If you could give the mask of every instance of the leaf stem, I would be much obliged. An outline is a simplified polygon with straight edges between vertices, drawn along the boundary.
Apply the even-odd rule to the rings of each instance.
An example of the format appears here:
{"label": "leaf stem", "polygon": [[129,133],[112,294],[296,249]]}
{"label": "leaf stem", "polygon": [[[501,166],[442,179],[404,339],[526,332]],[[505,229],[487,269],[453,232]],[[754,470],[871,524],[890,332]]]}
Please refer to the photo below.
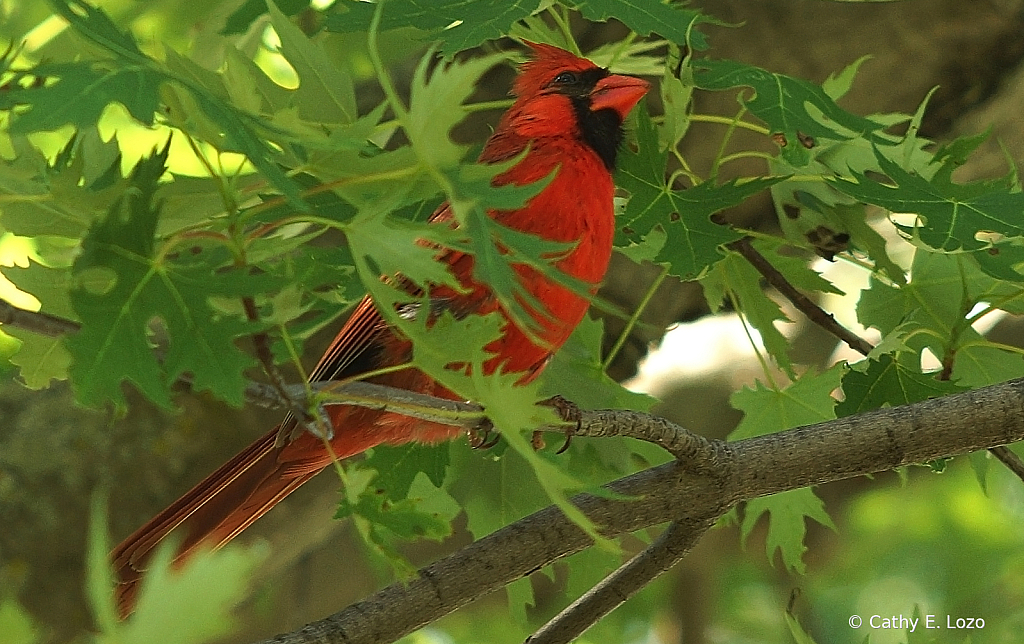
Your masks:
{"label": "leaf stem", "polygon": [[[367,36],[367,53],[388,103],[391,107],[395,115],[395,119],[402,128],[408,133],[408,125],[409,113],[399,97],[391,78],[380,56],[378,37],[384,2],[378,2],[376,6]],[[436,168],[431,163],[425,163],[423,158],[422,143],[418,144],[410,138],[411,146],[414,153],[420,161],[419,167],[427,172],[448,196],[454,192],[450,181]]]}
{"label": "leaf stem", "polygon": [[[573,37],[569,23],[568,6],[551,4],[548,9],[549,14],[560,30],[565,38],[567,44],[571,51],[578,56],[582,56],[580,49]],[[562,13],[560,14],[557,8],[561,8]]]}
{"label": "leaf stem", "polygon": [[716,115],[702,114],[693,114],[689,115],[689,119],[694,122],[715,123],[748,130],[766,136],[770,135],[770,131],[767,128],[739,119],[745,111],[745,107],[737,117],[725,117]]}
{"label": "leaf stem", "polygon": [[651,284],[636,309],[627,321],[625,326],[619,335],[615,343],[605,358],[602,364],[602,371],[607,370],[619,352],[658,288],[667,276],[669,272],[669,266],[663,265],[659,274]]}
{"label": "leaf stem", "polygon": [[745,106],[741,106],[735,117],[728,123],[726,133],[724,134],[710,171],[709,175],[709,179],[715,179],[722,164],[726,149],[741,120],[747,109]]}
{"label": "leaf stem", "polygon": [[769,364],[754,339],[749,325],[744,315],[734,292],[730,288],[728,295],[730,301],[740,321],[746,336],[762,369],[762,371],[772,390],[777,391],[781,391],[771,372]]}
{"label": "leaf stem", "polygon": [[719,165],[723,165],[729,162],[745,158],[755,158],[762,159],[766,161],[771,161],[775,159],[775,156],[767,153],[755,151],[744,151],[727,155],[722,157],[719,162]]}

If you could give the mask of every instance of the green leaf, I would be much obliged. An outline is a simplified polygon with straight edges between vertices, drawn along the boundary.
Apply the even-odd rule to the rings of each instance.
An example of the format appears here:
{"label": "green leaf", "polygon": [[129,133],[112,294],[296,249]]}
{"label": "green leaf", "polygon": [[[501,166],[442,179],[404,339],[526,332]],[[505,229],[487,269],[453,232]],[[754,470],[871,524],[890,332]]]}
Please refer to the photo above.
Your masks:
{"label": "green leaf", "polygon": [[[443,43],[440,50],[446,59],[450,59],[458,52],[475,47],[486,41],[500,38],[506,35],[514,23],[525,18],[538,9],[541,0],[389,0],[382,11],[380,28],[384,30],[411,26],[427,32],[424,39],[441,38]],[[326,22],[326,30],[342,33],[365,31],[369,29],[376,7],[376,3],[366,2],[349,2],[343,4],[344,12],[329,15]]]}
{"label": "green leaf", "polygon": [[[808,372],[783,389],[767,388],[758,381],[753,389],[745,388],[733,394],[730,400],[734,407],[744,412],[744,418],[728,438],[733,441],[834,419],[836,402],[831,394],[838,386],[846,368],[843,364],[837,364],[819,374]],[[801,555],[807,550],[803,543],[806,527],[804,521],[805,516],[835,529],[820,501],[809,487],[753,500],[747,502],[741,526],[743,538],[747,538],[762,514],[769,513],[770,520],[766,546],[769,560],[774,560],[774,550],[780,550],[784,566],[802,574],[805,568]]]}
{"label": "green leaf", "polygon": [[853,246],[863,250],[874,263],[876,269],[881,271],[893,282],[897,284],[904,284],[907,279],[902,268],[888,254],[886,239],[869,224],[866,210],[862,204],[851,205],[839,204],[828,206],[822,204],[822,208],[832,213],[850,235],[850,241]]}
{"label": "green leaf", "polygon": [[268,5],[271,22],[281,41],[280,52],[295,70],[301,82],[295,96],[300,116],[310,121],[332,124],[354,122],[357,117],[355,94],[351,77],[338,68],[319,46],[313,42],[271,1]]}
{"label": "green leaf", "polygon": [[414,74],[411,85],[408,118],[404,125],[411,144],[422,162],[440,170],[454,167],[464,155],[466,146],[457,145],[450,140],[449,131],[466,115],[461,105],[472,93],[477,81],[485,71],[507,57],[503,54],[494,54],[470,59],[464,62],[457,61],[444,65],[437,65],[429,76],[427,71],[434,58],[432,50],[423,57]]}
{"label": "green leaf", "polygon": [[[428,373],[446,387],[480,404],[509,446],[529,464],[547,497],[575,523],[604,547],[610,547],[607,539],[597,534],[593,523],[568,500],[570,494],[585,488],[584,484],[565,471],[561,465],[536,451],[523,435],[536,427],[555,421],[551,408],[536,405],[542,398],[536,381],[528,384],[520,383],[521,374],[500,372],[487,375],[483,364],[491,357],[484,347],[500,336],[503,317],[497,314],[482,316],[471,315],[459,321],[445,313],[430,327],[418,320],[415,326],[407,324],[403,330],[413,339],[413,363]],[[449,367],[458,364],[458,370]]]}
{"label": "green leaf", "polygon": [[857,73],[862,64],[871,59],[871,55],[864,55],[856,60],[838,73],[830,74],[826,80],[821,85],[822,91],[834,101],[838,101],[843,96],[850,90]]}
{"label": "green leaf", "polygon": [[[19,374],[24,384],[33,390],[50,386],[52,380],[66,380],[72,360],[62,337],[49,337],[4,325],[3,332],[20,340],[21,345],[10,361],[20,367]],[[3,274],[20,289],[33,295],[40,301],[43,312],[69,319],[76,319],[69,301],[69,292],[72,282],[70,272],[67,268],[49,268],[31,260],[27,267],[3,267]]]}
{"label": "green leaf", "polygon": [[885,127],[878,122],[853,115],[839,107],[821,87],[807,81],[776,73],[737,61],[704,59],[695,62],[695,82],[699,88],[711,90],[723,90],[738,87],[751,87],[754,91],[753,96],[743,102],[750,112],[765,122],[773,134],[780,134],[783,139],[779,141],[783,157],[795,165],[804,165],[809,158],[816,139],[842,140],[860,137],[870,138]]}
{"label": "green leaf", "polygon": [[749,262],[737,253],[729,251],[723,259],[713,265],[704,277],[699,280],[703,288],[706,300],[713,311],[717,312],[725,302],[734,302],[746,320],[759,332],[765,348],[783,369],[792,375],[792,364],[788,354],[789,344],[786,338],[775,326],[775,321],[790,322],[776,302],[769,297],[761,286],[761,276]]}
{"label": "green leaf", "polygon": [[805,291],[812,291],[840,295],[845,294],[832,283],[822,277],[820,273],[812,269],[805,257],[782,253],[789,248],[782,242],[772,239],[758,239],[753,242],[753,246],[782,274],[791,285]]}
{"label": "green leaf", "polygon": [[805,518],[810,518],[827,527],[838,530],[825,510],[823,503],[811,488],[802,488],[747,501],[744,507],[744,516],[741,526],[741,539],[746,540],[762,514],[769,514],[770,520],[766,542],[766,551],[769,561],[773,561],[776,549],[781,553],[783,564],[787,569],[798,574],[805,574],[806,566],[802,559],[803,553],[807,551],[804,541],[806,530]]}
{"label": "green leaf", "polygon": [[405,499],[409,494],[409,490],[415,478],[421,473],[425,474],[428,480],[436,487],[441,488],[450,463],[450,446],[446,444],[442,445],[424,445],[415,443],[398,447],[384,445],[374,448],[371,454],[360,463],[362,467],[373,469],[378,472],[377,485],[384,490],[390,500]]}
{"label": "green leaf", "polygon": [[[90,127],[74,135],[51,162],[23,136],[12,137],[16,159],[0,161],[0,195],[4,200],[0,221],[7,231],[24,236],[58,236],[79,238],[95,218],[102,215],[127,187],[127,182],[120,177],[120,155],[116,138],[104,143],[95,127]],[[111,173],[117,178],[109,182]]]}
{"label": "green leaf", "polygon": [[453,469],[449,488],[452,494],[463,504],[467,519],[467,528],[475,540],[479,539],[549,504],[529,463],[515,451],[507,449],[507,444],[501,443],[487,451],[473,450],[463,442],[452,444]]}
{"label": "green leaf", "polygon": [[33,644],[41,640],[41,635],[37,630],[29,614],[21,607],[16,598],[6,593],[0,600],[0,644]]}
{"label": "green leaf", "polygon": [[753,389],[745,387],[731,396],[730,401],[733,407],[744,412],[743,420],[728,436],[731,441],[772,433],[795,427],[827,421],[835,418],[834,406],[836,402],[831,394],[839,385],[846,367],[840,363],[821,373],[807,372],[783,389],[766,388],[761,382],[756,382]]}
{"label": "green leaf", "polygon": [[960,348],[956,353],[955,365],[951,376],[957,384],[967,388],[976,388],[1004,382],[1024,376],[1024,358],[1018,353],[1008,351],[998,346],[992,346],[973,329],[967,329],[960,337]]}
{"label": "green leaf", "polygon": [[687,190],[674,190],[666,184],[665,171],[668,152],[659,151],[658,133],[646,109],[637,109],[637,152],[627,148],[622,151],[620,165],[615,177],[617,185],[631,193],[624,213],[618,218],[615,244],[620,247],[641,243],[657,226],[668,236],[654,261],[671,264],[671,274],[684,278],[694,278],[703,274],[707,267],[722,258],[718,247],[741,237],[740,233],[727,226],[714,223],[710,218],[715,213],[740,203],[750,196],[768,188],[781,178],[757,179],[741,183],[735,180],[719,186],[709,181]]}
{"label": "green leaf", "polygon": [[[215,552],[203,551],[194,553],[183,567],[171,566],[172,547],[161,546],[150,561],[134,615],[111,632],[101,634],[97,639],[98,644],[132,641],[158,641],[168,644],[193,644],[220,640],[237,627],[230,611],[247,595],[247,587],[253,573],[266,556],[268,549],[257,546],[244,550],[232,546]],[[188,619],[181,619],[180,615],[189,615]]]}
{"label": "green leaf", "polygon": [[[813,637],[805,631],[795,614],[793,614],[792,609],[793,599],[790,599],[790,606],[786,611],[784,615],[785,622],[791,636],[796,644],[817,644]],[[794,597],[798,590],[793,590]]]}
{"label": "green leaf", "polygon": [[447,493],[432,484],[424,472],[419,472],[410,483],[407,497],[395,501],[389,492],[371,484],[357,498],[357,502],[353,503],[347,498],[343,499],[334,518],[340,519],[355,515],[363,524],[360,528],[369,543],[387,558],[403,567],[396,546],[397,541],[424,538],[439,541],[451,535],[451,522],[459,512],[461,508]]}
{"label": "green leaf", "polygon": [[[920,370],[896,360],[890,355],[884,355],[875,360],[869,360],[866,371],[850,370],[843,378],[842,386],[846,399],[837,404],[835,409],[837,416],[844,417],[889,406],[905,405],[958,392],[965,391],[963,387],[948,381],[940,381],[933,375],[922,374]],[[914,361],[918,366],[920,362],[915,357]]]}
{"label": "green leaf", "polygon": [[[93,226],[82,242],[82,250],[73,267],[78,286],[71,291],[71,301],[84,328],[66,341],[74,360],[71,371],[79,401],[93,407],[107,400],[124,405],[120,382],[128,379],[153,401],[170,406],[169,387],[182,373],[191,373],[197,390],[208,390],[232,404],[241,405],[245,380],[243,372],[253,361],[234,344],[241,334],[253,331],[253,326],[235,317],[221,315],[209,302],[211,296],[238,297],[268,291],[273,279],[224,268],[227,257],[213,251],[183,254],[159,252],[153,240],[161,206],[153,201],[158,181],[164,172],[167,148],[139,162],[130,178],[131,187],[111,209],[106,218]],[[161,320],[169,338],[162,364],[154,353],[150,337],[152,320]]]}
{"label": "green leaf", "polygon": [[632,392],[613,380],[604,372],[601,354],[604,322],[585,317],[561,349],[555,353],[542,375],[542,391],[545,396],[561,395],[585,409],[599,409],[614,408],[647,411],[658,401],[648,395]]}
{"label": "green leaf", "polygon": [[676,44],[686,43],[698,50],[706,49],[708,45],[705,35],[691,27],[700,24],[724,24],[711,17],[701,14],[699,10],[688,8],[677,3],[653,2],[649,0],[587,0],[583,2],[566,3],[577,9],[586,19],[594,21],[607,21],[610,17],[622,22],[639,35],[646,36],[655,33]]}
{"label": "green leaf", "polygon": [[[16,73],[12,79],[12,90],[0,92],[0,110],[11,110],[20,105],[28,106],[27,110],[18,109],[10,129],[14,134],[56,130],[67,124],[82,128],[96,125],[108,104],[117,102],[123,105],[134,118],[144,125],[152,125],[154,113],[158,108],[159,87],[164,79],[142,66],[117,66],[109,69],[99,63],[75,63],[42,64],[27,72]],[[46,82],[34,82],[35,78]]]}
{"label": "green leaf", "polygon": [[1000,280],[1017,282],[1024,281],[1024,274],[1019,269],[1024,266],[1024,245],[1014,240],[1008,240],[995,243],[974,253],[974,257],[982,271],[988,275]]}
{"label": "green leaf", "polygon": [[1003,381],[1024,375],[1024,362],[1019,355],[1005,351],[985,340],[968,323],[967,317],[979,302],[995,303],[998,308],[1015,314],[1021,312],[1024,305],[1024,291],[1020,284],[993,279],[981,271],[971,254],[960,253],[951,255],[917,250],[911,270],[912,282],[901,288],[890,286],[873,279],[869,288],[863,291],[858,306],[858,319],[866,326],[873,326],[887,335],[898,327],[908,336],[905,342],[916,354],[928,348],[938,359],[953,359],[952,379],[962,386],[975,387]]}
{"label": "green leaf", "polygon": [[[246,0],[243,4],[233,11],[227,19],[223,28],[220,33],[224,35],[230,35],[241,34],[247,31],[256,19],[268,11],[268,0]],[[272,0],[271,4],[286,16],[294,16],[310,6],[311,0]]]}
{"label": "green leaf", "polygon": [[141,52],[131,34],[120,30],[102,10],[81,0],[48,0],[50,4],[58,14],[65,18],[82,36],[100,47],[113,53],[119,58],[140,64],[150,59]]}
{"label": "green leaf", "polygon": [[875,180],[864,174],[853,172],[855,182],[836,178],[830,182],[832,186],[862,201],[883,207],[894,212],[918,214],[925,221],[913,230],[926,245],[942,251],[975,250],[989,246],[988,242],[977,238],[978,232],[992,232],[1012,237],[1024,235],[1019,213],[1024,211],[1024,194],[1005,185],[1005,181],[981,181],[968,184],[953,184],[943,172],[939,172],[930,180],[908,172],[876,150],[876,157],[882,170],[895,185],[888,185]]}
{"label": "green leaf", "polygon": [[108,632],[118,627],[118,617],[114,592],[115,582],[109,559],[110,545],[109,535],[106,528],[107,502],[106,494],[102,492],[93,493],[90,505],[90,523],[88,531],[86,583],[86,593],[98,626],[102,630]]}
{"label": "green leaf", "polygon": [[537,600],[534,594],[532,582],[527,576],[516,580],[505,586],[505,592],[507,596],[509,608],[513,622],[523,629],[527,628],[529,623],[528,614],[528,608],[536,608]]}
{"label": "green leaf", "polygon": [[[410,222],[371,213],[363,213],[346,230],[346,237],[357,266],[362,262],[367,268],[359,272],[363,281],[370,289],[370,282],[379,281],[380,276],[392,276],[400,274],[414,278],[416,284],[423,286],[429,284],[450,286],[458,291],[462,289],[445,265],[436,261],[438,250],[424,244],[419,241],[427,238],[434,242],[453,239],[453,231],[443,226]],[[378,296],[388,298],[382,301],[399,298],[401,294],[381,292]]]}
{"label": "green leaf", "polygon": [[267,555],[266,547],[241,548],[230,546],[215,552],[200,550],[192,554],[184,565],[172,564],[175,544],[170,542],[160,545],[148,563],[134,612],[125,622],[120,620],[113,602],[113,578],[109,565],[110,546],[104,525],[105,503],[101,497],[94,499],[90,530],[87,581],[87,594],[99,632],[93,639],[98,644],[116,644],[126,642],[162,642],[168,644],[200,644],[221,639],[235,628],[231,612],[246,595],[252,574]]}
{"label": "green leaf", "polygon": [[670,44],[668,57],[666,58],[659,88],[664,109],[664,119],[659,129],[659,141],[663,149],[675,149],[690,127],[690,110],[694,85],[691,49],[684,56],[676,45]]}
{"label": "green leaf", "polygon": [[936,331],[935,336],[949,338],[959,333],[955,329],[963,325],[966,317],[979,302],[991,303],[997,308],[1015,314],[1024,313],[1024,289],[1020,284],[992,278],[981,270],[975,259],[976,255],[959,253],[950,255],[919,250],[915,254],[911,270],[913,280],[904,287],[891,287],[872,280],[870,288],[863,292],[858,309],[858,317],[865,326],[874,326],[887,333],[903,321],[914,322],[922,327]]}

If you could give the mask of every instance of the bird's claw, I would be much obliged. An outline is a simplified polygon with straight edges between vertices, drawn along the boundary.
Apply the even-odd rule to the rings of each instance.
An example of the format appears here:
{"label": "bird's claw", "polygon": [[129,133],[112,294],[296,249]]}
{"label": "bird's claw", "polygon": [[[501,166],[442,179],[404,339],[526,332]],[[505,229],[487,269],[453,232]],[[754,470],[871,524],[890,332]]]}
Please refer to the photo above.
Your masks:
{"label": "bird's claw", "polygon": [[[495,446],[500,439],[500,433],[494,432],[493,426],[490,421],[485,419],[484,423],[480,426],[468,430],[469,442],[471,449],[489,449]],[[494,433],[493,437],[490,435]]]}
{"label": "bird's claw", "polygon": [[563,422],[572,423],[565,428],[565,441],[561,447],[556,451],[556,454],[562,454],[569,448],[573,436],[580,430],[582,415],[578,406],[574,403],[561,396],[557,395],[539,403],[553,408]]}

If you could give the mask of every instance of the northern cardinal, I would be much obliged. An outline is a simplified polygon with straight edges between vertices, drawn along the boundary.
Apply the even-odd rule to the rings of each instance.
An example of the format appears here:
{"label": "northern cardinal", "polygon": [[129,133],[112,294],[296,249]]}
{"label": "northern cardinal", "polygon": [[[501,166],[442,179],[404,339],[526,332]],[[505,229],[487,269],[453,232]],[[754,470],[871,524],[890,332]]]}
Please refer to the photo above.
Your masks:
{"label": "northern cardinal", "polygon": [[[518,210],[490,212],[502,225],[554,241],[575,243],[571,251],[555,263],[562,272],[596,286],[603,278],[611,255],[614,226],[612,169],[623,137],[622,120],[648,90],[647,81],[613,74],[589,61],[550,45],[528,43],[533,58],[523,65],[512,90],[516,98],[479,155],[483,163],[497,163],[530,151],[515,166],[493,178],[493,185],[530,184],[558,171],[546,187]],[[381,444],[397,445],[414,441],[436,442],[457,437],[459,429],[358,407],[332,406],[327,409],[333,426],[332,455],[321,439],[305,431],[274,428],[201,482],[117,546],[111,555],[119,578],[118,604],[123,616],[132,611],[139,582],[151,551],[173,531],[180,539],[175,561],[180,561],[198,547],[221,547],[335,459],[349,457]],[[483,365],[486,372],[522,373],[522,383],[534,378],[586,314],[588,299],[552,282],[530,267],[515,266],[523,287],[547,309],[543,314],[535,311],[539,333],[527,334],[507,317],[502,336],[486,348],[495,355]],[[311,380],[354,379],[369,371],[407,362],[412,345],[388,327],[369,298],[362,300],[311,373]],[[467,292],[447,292],[439,305],[460,315],[502,311],[486,285],[472,280],[472,256],[442,251],[441,255]],[[408,368],[368,379],[374,382],[442,397],[456,397],[421,371]],[[433,214],[432,221],[451,223],[452,214],[446,203]]]}

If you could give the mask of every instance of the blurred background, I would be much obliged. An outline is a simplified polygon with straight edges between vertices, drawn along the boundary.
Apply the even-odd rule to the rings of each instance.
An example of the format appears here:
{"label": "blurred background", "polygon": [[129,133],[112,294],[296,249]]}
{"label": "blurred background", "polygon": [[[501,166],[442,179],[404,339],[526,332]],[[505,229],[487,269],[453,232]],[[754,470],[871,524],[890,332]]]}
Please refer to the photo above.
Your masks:
{"label": "blurred background", "polygon": [[[806,576],[795,576],[765,556],[764,535],[756,529],[743,547],[736,527],[723,526],[709,533],[682,565],[632,601],[632,610],[619,610],[588,636],[593,641],[716,643],[791,641],[782,616],[796,589],[793,611],[818,642],[862,642],[867,631],[848,628],[848,616],[932,614],[984,618],[984,631],[928,633],[939,641],[1012,642],[1024,631],[1024,486],[995,465],[983,490],[966,459],[957,459],[940,475],[923,467],[819,487],[838,531],[809,524]],[[164,413],[135,397],[126,416],[77,408],[63,382],[43,391],[27,391],[10,372],[0,382],[0,596],[14,595],[45,631],[47,641],[64,641],[88,627],[90,619],[82,590],[84,541],[91,493],[102,485],[111,489],[110,532],[118,541],[277,421],[258,410],[234,410],[202,397],[181,397],[177,414]],[[700,0],[692,4],[733,27],[708,27],[712,57],[735,59],[817,82],[870,54],[842,105],[853,113],[912,112],[935,86],[921,134],[939,141],[991,129],[994,136],[957,176],[962,180],[1006,174],[1007,160],[1024,161],[1024,3],[1019,0],[912,0],[890,3],[827,2],[822,0]],[[706,436],[724,437],[740,419],[727,398],[761,372],[738,321],[728,316],[711,317],[697,284],[664,281],[612,367],[612,376],[661,399],[654,411]],[[346,522],[331,522],[338,486],[335,478],[324,476],[305,486],[247,532],[244,540],[268,540],[274,554],[261,570],[255,598],[244,607],[243,629],[229,641],[246,642],[301,626],[365,596],[379,586],[379,571],[366,563],[358,537]],[[110,0],[96,3],[145,42],[200,51],[240,2]],[[44,2],[1,0],[0,46],[25,41],[42,52],[62,35]],[[631,311],[659,270],[617,257],[601,295]],[[786,331],[804,364],[825,364],[839,356],[835,340],[793,313]],[[400,87],[405,86],[424,46],[392,32],[383,45]],[[415,637],[422,641],[459,640],[481,613],[461,611]],[[697,124],[683,143],[696,169],[709,166],[720,137]],[[767,197],[726,215],[746,228],[770,230],[778,225]],[[379,102],[360,43],[345,42],[334,52],[366,79],[363,108]],[[584,52],[625,33],[618,23],[592,24],[579,20],[572,25]],[[422,564],[469,541],[458,525],[455,536],[443,544],[411,544],[406,554]],[[495,627],[494,642],[504,641],[505,599],[499,592],[475,606]],[[513,75],[508,67],[487,74],[475,99],[504,97]],[[696,111],[735,114],[733,95],[696,93]],[[128,160],[164,140],[136,129],[120,136]],[[558,581],[537,574],[538,617],[555,611]],[[467,141],[483,141],[498,113],[478,114],[456,134]],[[988,334],[1002,343],[1021,345],[1021,321],[1004,317]],[[901,631],[871,631],[872,643],[907,641]],[[253,49],[264,38],[262,20],[243,38]],[[607,345],[617,338],[623,322],[606,319]],[[0,262],[15,262],[19,250],[0,245]],[[842,283],[853,298],[863,285]],[[751,174],[765,171],[756,166],[734,170]],[[737,137],[736,145],[764,145]]]}

